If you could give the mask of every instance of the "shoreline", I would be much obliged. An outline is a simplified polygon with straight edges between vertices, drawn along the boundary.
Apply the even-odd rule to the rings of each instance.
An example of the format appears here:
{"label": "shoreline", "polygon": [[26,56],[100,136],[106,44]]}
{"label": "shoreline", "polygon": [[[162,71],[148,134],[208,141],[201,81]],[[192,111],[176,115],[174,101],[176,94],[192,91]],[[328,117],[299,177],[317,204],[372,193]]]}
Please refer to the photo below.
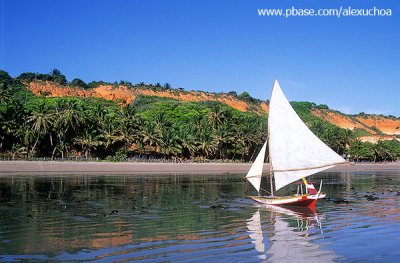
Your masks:
{"label": "shoreline", "polygon": [[[149,163],[119,162],[115,163],[109,162],[98,162],[48,161],[0,161],[0,176],[19,174],[23,174],[32,175],[37,174],[41,175],[62,174],[130,174],[134,175],[145,174],[237,174],[246,174],[252,163]],[[355,172],[392,171],[400,171],[400,162],[392,162],[390,163],[357,163],[353,165],[349,164],[339,165],[324,171],[325,172],[346,172],[350,173]],[[264,173],[269,173],[269,167],[267,163],[264,167]]]}

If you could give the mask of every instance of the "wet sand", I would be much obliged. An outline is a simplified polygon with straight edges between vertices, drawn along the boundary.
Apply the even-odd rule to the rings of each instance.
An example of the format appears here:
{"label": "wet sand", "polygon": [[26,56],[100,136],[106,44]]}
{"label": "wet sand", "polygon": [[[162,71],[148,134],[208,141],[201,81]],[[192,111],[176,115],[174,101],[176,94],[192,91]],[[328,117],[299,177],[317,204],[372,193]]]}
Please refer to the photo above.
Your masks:
{"label": "wet sand", "polygon": [[[0,161],[0,176],[16,174],[37,174],[41,175],[52,174],[139,174],[202,174],[206,173],[219,174],[246,174],[251,165],[248,163],[240,163],[236,164],[230,163],[144,163],[122,162],[118,163],[102,162],[74,162],[66,161],[62,162],[54,161]],[[325,171],[330,172],[345,172],[374,171],[389,171],[400,170],[400,162],[395,162],[391,163],[361,163],[340,165]],[[268,165],[264,165],[264,171],[267,173],[269,169]]]}

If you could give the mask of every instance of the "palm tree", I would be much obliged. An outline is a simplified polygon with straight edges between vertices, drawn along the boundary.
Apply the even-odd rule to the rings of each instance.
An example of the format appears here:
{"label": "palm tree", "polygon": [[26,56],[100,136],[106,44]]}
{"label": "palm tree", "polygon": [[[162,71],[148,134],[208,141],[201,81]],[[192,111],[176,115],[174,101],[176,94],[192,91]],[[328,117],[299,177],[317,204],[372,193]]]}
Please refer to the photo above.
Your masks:
{"label": "palm tree", "polygon": [[197,149],[195,137],[195,131],[192,125],[188,124],[190,125],[179,125],[177,132],[178,136],[178,142],[181,146],[182,150],[182,154],[186,157],[193,157]]}
{"label": "palm tree", "polygon": [[179,137],[178,139],[177,133],[172,127],[164,132],[160,149],[160,151],[163,155],[170,156],[176,156],[181,154],[182,152],[182,146],[178,143]]}
{"label": "palm tree", "polygon": [[3,147],[3,143],[5,139],[7,134],[9,134],[10,128],[9,130],[9,125],[6,124],[10,122],[6,120],[9,119],[5,115],[7,111],[8,107],[8,103],[10,102],[11,98],[11,94],[9,89],[7,83],[0,83],[0,151],[1,151]]}
{"label": "palm tree", "polygon": [[101,135],[97,134],[93,128],[94,127],[87,127],[84,131],[82,135],[78,137],[73,139],[76,144],[80,145],[82,150],[84,153],[86,159],[91,156],[91,154],[90,156],[91,150],[96,149],[97,146],[101,145],[102,142],[100,141]]}
{"label": "palm tree", "polygon": [[12,96],[10,92],[10,91],[9,87],[7,83],[0,83],[0,104],[3,105],[4,105],[10,101]]}
{"label": "palm tree", "polygon": [[226,118],[226,115],[220,105],[217,104],[212,106],[209,113],[208,112],[208,117],[210,121],[212,124],[213,128],[218,128],[219,125],[223,124]]}
{"label": "palm tree", "polygon": [[369,159],[373,157],[373,145],[369,142],[363,142],[358,139],[354,139],[356,140],[352,141],[347,151],[351,159],[357,161],[358,163],[359,159]]}
{"label": "palm tree", "polygon": [[15,132],[15,135],[18,139],[20,141],[23,143],[23,146],[26,151],[27,156],[25,157],[30,157],[30,151],[32,143],[34,140],[35,135],[28,125],[25,123],[19,127]]}
{"label": "palm tree", "polygon": [[104,106],[97,103],[95,103],[93,108],[89,111],[90,118],[97,122],[99,121],[102,122],[104,121],[109,112],[107,110]]}
{"label": "palm tree", "polygon": [[373,145],[374,157],[374,161],[396,161],[400,155],[400,144],[398,141],[394,140],[395,141],[377,141],[379,142]]}
{"label": "palm tree", "polygon": [[257,122],[254,134],[254,140],[251,147],[250,152],[253,153],[249,156],[248,160],[254,160],[254,156],[261,148],[263,144],[267,139],[267,134],[268,134],[266,122],[265,124],[263,121],[258,121],[260,122]]}
{"label": "palm tree", "polygon": [[12,160],[14,160],[16,154],[27,153],[25,147],[17,143],[15,143],[14,145],[13,143],[11,150],[12,156]]}
{"label": "palm tree", "polygon": [[197,131],[198,130],[202,128],[201,127],[203,126],[204,119],[203,115],[198,114],[193,117],[191,123],[192,121],[193,125]]}
{"label": "palm tree", "polygon": [[135,108],[132,106],[128,105],[120,110],[118,113],[117,118],[118,126],[117,130],[118,134],[116,138],[118,141],[122,142],[125,153],[129,152],[128,151],[128,147],[134,143],[138,138],[138,132],[137,134],[138,126],[137,128],[138,118]]}
{"label": "palm tree", "polygon": [[164,112],[163,112],[158,111],[154,113],[152,117],[153,117],[155,126],[155,128],[159,130],[161,133],[162,135],[164,132],[166,127],[169,126],[167,120],[166,116]]}
{"label": "palm tree", "polygon": [[55,151],[58,149],[60,150],[62,158],[64,158],[64,151],[68,154],[68,131],[77,131],[80,126],[84,126],[86,120],[84,117],[83,112],[80,106],[76,100],[71,100],[67,99],[69,100],[59,102],[57,106],[57,110],[56,114],[58,118],[55,122],[55,127],[57,138],[58,140],[53,149],[52,158],[54,158]]}
{"label": "palm tree", "polygon": [[0,118],[0,152],[1,152],[3,148],[3,144],[6,140],[6,138],[10,136],[13,133],[15,124],[14,125],[15,120],[7,120],[7,118]]}
{"label": "palm tree", "polygon": [[235,144],[235,140],[234,133],[231,128],[233,126],[231,125],[224,124],[224,125],[215,130],[215,134],[216,140],[218,144],[217,157],[225,159],[228,158],[229,153],[231,150],[233,145]]}
{"label": "palm tree", "polygon": [[100,127],[101,137],[104,141],[103,140],[103,145],[104,145],[106,150],[107,150],[113,146],[118,140],[118,133],[116,127],[116,119],[109,115],[105,115],[103,119],[100,122]]}
{"label": "palm tree", "polygon": [[54,115],[48,111],[44,105],[45,104],[40,104],[39,107],[38,111],[36,111],[32,112],[31,116],[28,117],[27,122],[27,123],[31,125],[31,129],[36,135],[36,139],[34,144],[32,147],[32,154],[34,154],[34,152],[41,136],[47,134],[47,133],[50,129],[52,124],[53,124]]}
{"label": "palm tree", "polygon": [[218,148],[218,142],[213,131],[211,126],[204,122],[202,128],[198,131],[197,138],[198,150],[200,155],[209,158],[213,155],[214,155]]}
{"label": "palm tree", "polygon": [[140,127],[138,130],[138,140],[137,140],[139,147],[143,150],[144,150],[149,147],[153,147],[158,150],[161,146],[162,142],[162,136],[161,132],[157,129],[155,129],[155,124],[153,121],[149,121],[139,120],[138,125]]}
{"label": "palm tree", "polygon": [[263,128],[261,122],[251,122],[247,121],[249,122],[245,122],[245,124],[243,127],[243,139],[242,143],[245,150],[242,154],[241,160],[242,158],[242,161],[245,155],[249,158],[249,154],[253,148],[263,144],[264,140],[262,140],[263,134],[264,129]]}

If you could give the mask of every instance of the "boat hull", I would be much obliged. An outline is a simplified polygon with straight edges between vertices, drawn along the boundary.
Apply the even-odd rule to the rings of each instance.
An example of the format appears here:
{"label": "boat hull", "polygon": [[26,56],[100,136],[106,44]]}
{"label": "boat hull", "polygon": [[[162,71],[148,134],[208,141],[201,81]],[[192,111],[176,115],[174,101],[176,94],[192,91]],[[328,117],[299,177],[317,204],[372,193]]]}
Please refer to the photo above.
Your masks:
{"label": "boat hull", "polygon": [[250,198],[262,204],[270,205],[285,206],[299,206],[306,207],[315,208],[317,200],[323,198],[327,195],[324,193],[318,193],[320,194],[309,195],[311,194],[304,195],[282,196],[276,196],[272,197],[268,196],[250,196]]}

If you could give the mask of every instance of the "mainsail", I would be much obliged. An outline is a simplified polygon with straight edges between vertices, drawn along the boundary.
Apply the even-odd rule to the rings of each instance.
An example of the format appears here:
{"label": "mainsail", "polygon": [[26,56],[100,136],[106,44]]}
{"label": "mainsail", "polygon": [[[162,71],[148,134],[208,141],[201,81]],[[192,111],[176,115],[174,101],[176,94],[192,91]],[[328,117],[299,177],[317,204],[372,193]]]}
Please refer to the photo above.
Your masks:
{"label": "mainsail", "polygon": [[259,193],[260,190],[261,178],[266,151],[267,141],[269,144],[269,158],[275,180],[275,190],[278,190],[292,182],[330,168],[337,164],[346,162],[344,159],[331,149],[312,133],[296,113],[283,93],[277,80],[275,80],[269,106],[269,115],[268,119],[269,135],[268,139],[263,146],[246,177]]}
{"label": "mainsail", "polygon": [[318,137],[313,134],[298,116],[283,93],[277,80],[275,81],[269,106],[269,135],[270,159],[274,174],[276,191],[277,190],[299,179],[330,168],[337,164],[346,162],[345,160],[321,141]]}

